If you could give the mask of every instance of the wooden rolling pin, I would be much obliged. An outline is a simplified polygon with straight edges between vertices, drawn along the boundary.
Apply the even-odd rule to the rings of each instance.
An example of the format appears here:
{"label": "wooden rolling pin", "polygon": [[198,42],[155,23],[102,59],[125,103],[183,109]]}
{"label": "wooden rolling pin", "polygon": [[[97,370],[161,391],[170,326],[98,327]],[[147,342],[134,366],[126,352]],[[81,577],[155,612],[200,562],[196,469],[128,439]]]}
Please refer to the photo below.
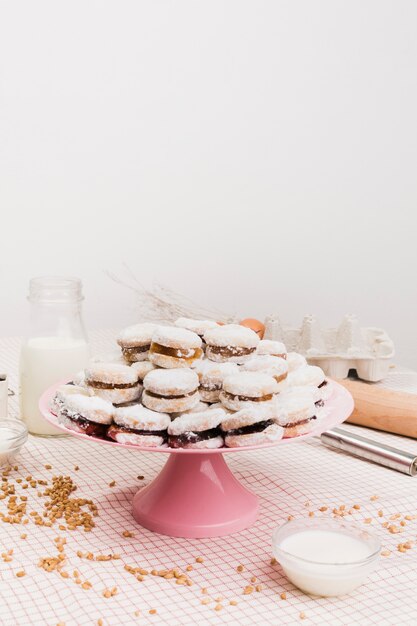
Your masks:
{"label": "wooden rolling pin", "polygon": [[352,394],[355,404],[355,409],[347,421],[356,424],[410,437],[417,438],[417,394],[395,391],[379,387],[374,384],[349,379],[337,380]]}

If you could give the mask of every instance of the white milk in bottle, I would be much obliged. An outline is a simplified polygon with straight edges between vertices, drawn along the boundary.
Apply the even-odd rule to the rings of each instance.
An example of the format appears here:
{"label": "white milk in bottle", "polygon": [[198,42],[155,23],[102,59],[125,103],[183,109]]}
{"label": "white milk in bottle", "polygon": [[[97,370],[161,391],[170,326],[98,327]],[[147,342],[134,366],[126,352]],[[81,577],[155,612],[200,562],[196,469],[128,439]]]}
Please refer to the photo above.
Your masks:
{"label": "white milk in bottle", "polygon": [[41,277],[30,280],[29,299],[31,306],[31,328],[28,336],[23,342],[20,359],[20,402],[21,418],[26,423],[30,433],[43,436],[62,435],[62,432],[50,425],[41,414],[38,406],[40,397],[47,388],[60,381],[70,381],[75,373],[86,366],[89,359],[89,348],[81,316],[82,290],[81,282],[78,278]]}

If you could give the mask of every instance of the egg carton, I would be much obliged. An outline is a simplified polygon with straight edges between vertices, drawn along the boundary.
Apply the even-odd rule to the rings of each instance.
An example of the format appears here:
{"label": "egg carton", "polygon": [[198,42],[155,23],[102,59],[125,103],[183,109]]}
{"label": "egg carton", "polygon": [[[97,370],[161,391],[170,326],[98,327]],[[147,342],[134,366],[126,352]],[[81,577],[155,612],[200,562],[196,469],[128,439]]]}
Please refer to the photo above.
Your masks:
{"label": "egg carton", "polygon": [[394,354],[394,344],[384,329],[372,327],[360,327],[357,317],[351,314],[346,314],[337,328],[321,329],[320,324],[314,315],[305,315],[300,328],[285,327],[277,315],[269,315],[265,321],[265,338],[284,342],[289,351],[295,351],[304,355],[309,363],[320,366],[329,377],[336,378],[346,378],[351,370],[356,370],[358,377],[364,380],[374,382],[380,381],[388,374]]}

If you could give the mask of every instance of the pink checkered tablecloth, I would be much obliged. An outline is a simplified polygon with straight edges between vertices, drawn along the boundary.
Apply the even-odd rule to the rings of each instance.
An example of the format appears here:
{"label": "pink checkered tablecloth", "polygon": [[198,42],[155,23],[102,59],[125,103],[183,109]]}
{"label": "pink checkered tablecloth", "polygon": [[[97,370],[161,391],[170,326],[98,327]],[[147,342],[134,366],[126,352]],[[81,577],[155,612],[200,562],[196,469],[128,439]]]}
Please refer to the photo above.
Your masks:
{"label": "pink checkered tablecloth", "polygon": [[[0,626],[64,625],[68,626],[144,624],[178,626],[201,624],[285,624],[406,626],[417,624],[417,547],[400,553],[397,549],[398,542],[415,541],[417,537],[417,520],[405,520],[417,513],[417,478],[412,478],[325,448],[317,440],[227,456],[227,462],[242,482],[261,498],[260,517],[253,527],[229,537],[193,540],[160,536],[138,526],[131,516],[131,499],[139,487],[148,484],[166,461],[165,455],[141,453],[82,441],[70,437],[53,439],[31,437],[16,462],[20,468],[9,476],[11,480],[29,475],[50,481],[53,475],[70,475],[76,483],[78,497],[92,498],[100,510],[93,532],[59,530],[35,525],[32,520],[25,526],[0,523],[0,553],[13,549],[12,561],[0,559]],[[284,576],[279,566],[270,564],[272,530],[289,516],[306,517],[311,510],[318,517],[341,505],[351,508],[355,504],[360,505],[349,518],[359,522],[372,517],[371,527],[391,554],[381,559],[380,566],[364,585],[349,596],[328,599],[310,597],[297,590]],[[174,581],[150,575],[142,582],[124,569],[124,564],[149,570],[194,567],[188,572],[193,586],[176,585]],[[18,339],[2,339],[0,343],[0,369],[9,372],[11,389],[17,390]],[[58,555],[54,541],[57,536],[67,537],[65,568],[71,576],[64,580],[57,571],[48,572],[38,566],[40,558]],[[394,371],[385,385],[417,392],[417,375]],[[373,437],[417,454],[417,441],[373,431]],[[112,332],[100,332],[93,335],[93,350],[104,352],[111,348]],[[121,559],[96,562],[77,556],[77,551],[99,554],[120,553]],[[404,521],[400,534],[391,534],[381,525],[399,512],[396,524]],[[36,489],[27,489],[28,511],[40,509]],[[75,582],[74,569],[81,579],[91,582],[91,589],[84,589]],[[10,415],[18,416],[17,396],[10,398]],[[117,594],[106,599],[102,591],[117,586]],[[258,591],[246,595],[242,592],[247,585],[260,586]],[[134,537],[123,537],[123,530],[133,531]],[[0,511],[7,513],[4,499],[0,504]],[[22,569],[27,573],[22,578],[15,575]],[[330,507],[325,513],[317,511],[322,506]],[[21,483],[16,485],[16,493],[21,494]],[[351,430],[362,431],[359,427],[345,426]],[[196,563],[196,557],[203,557],[203,563]]]}

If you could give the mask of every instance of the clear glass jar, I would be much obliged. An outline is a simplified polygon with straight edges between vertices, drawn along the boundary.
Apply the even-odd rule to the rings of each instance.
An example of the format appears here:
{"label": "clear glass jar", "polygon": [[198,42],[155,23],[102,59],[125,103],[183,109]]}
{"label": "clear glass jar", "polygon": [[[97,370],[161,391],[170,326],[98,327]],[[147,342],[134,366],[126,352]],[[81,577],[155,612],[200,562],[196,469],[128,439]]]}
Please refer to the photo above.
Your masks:
{"label": "clear glass jar", "polygon": [[38,405],[40,397],[47,388],[57,382],[71,380],[75,373],[86,366],[89,358],[89,346],[82,319],[81,307],[83,298],[81,281],[77,278],[55,277],[46,276],[31,279],[29,287],[30,317],[30,330],[22,345],[20,360],[20,409],[21,419],[26,423],[30,433],[43,436],[62,435],[62,433],[49,424],[40,413]]}

